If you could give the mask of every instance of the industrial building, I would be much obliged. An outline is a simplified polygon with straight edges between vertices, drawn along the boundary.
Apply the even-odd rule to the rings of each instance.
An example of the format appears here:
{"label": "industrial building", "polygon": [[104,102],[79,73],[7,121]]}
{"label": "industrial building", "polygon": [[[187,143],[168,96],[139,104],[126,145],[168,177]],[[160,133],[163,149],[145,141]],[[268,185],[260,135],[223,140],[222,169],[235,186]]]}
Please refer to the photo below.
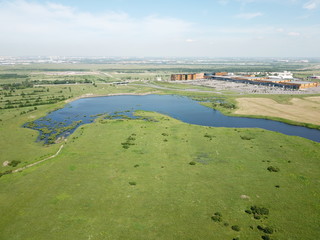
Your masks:
{"label": "industrial building", "polygon": [[282,84],[294,86],[298,89],[302,89],[314,87],[320,86],[320,84],[316,82],[299,81],[298,81],[289,81],[291,82],[286,82]]}
{"label": "industrial building", "polygon": [[197,80],[206,79],[210,79],[235,82],[249,84],[261,85],[291,89],[295,89],[296,90],[308,88],[320,86],[320,83],[315,82],[299,81],[295,80],[290,72],[285,71],[282,73],[275,73],[270,76],[257,77],[254,75],[241,75],[237,76],[232,73],[223,72],[211,73],[203,73],[181,74],[171,74],[171,80],[174,81]]}
{"label": "industrial building", "polygon": [[209,79],[228,81],[243,83],[248,84],[262,85],[276,87],[280,87],[284,88],[297,90],[302,89],[320,86],[320,84],[316,82],[299,81],[287,79],[273,78],[264,78],[236,76],[219,76],[211,75]]}
{"label": "industrial building", "polygon": [[172,74],[171,77],[171,81],[179,81],[190,80],[203,79],[204,77],[204,73],[193,73],[191,74]]}
{"label": "industrial building", "polygon": [[293,79],[293,75],[292,73],[288,71],[283,71],[285,72],[273,72],[269,74],[270,78],[274,78],[285,79]]}

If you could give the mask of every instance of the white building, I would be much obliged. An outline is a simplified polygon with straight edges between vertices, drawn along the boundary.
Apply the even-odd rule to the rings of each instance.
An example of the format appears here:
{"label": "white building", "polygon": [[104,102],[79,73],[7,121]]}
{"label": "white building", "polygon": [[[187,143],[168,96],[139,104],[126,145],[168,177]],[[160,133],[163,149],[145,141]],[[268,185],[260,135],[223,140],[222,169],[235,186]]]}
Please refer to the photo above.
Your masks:
{"label": "white building", "polygon": [[270,73],[269,77],[280,79],[293,79],[293,75],[292,73],[288,71],[283,71],[285,72],[274,72]]}

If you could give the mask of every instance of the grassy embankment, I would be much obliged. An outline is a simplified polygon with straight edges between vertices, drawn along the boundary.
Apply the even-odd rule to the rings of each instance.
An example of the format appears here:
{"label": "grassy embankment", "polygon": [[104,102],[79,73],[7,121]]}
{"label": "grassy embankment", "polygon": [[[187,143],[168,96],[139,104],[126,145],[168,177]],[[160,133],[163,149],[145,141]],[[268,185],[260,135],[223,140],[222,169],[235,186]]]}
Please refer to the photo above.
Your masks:
{"label": "grassy embankment", "polygon": [[[158,114],[142,112],[138,114],[154,117],[159,122],[148,122],[140,120],[105,120],[81,127],[72,135],[59,156],[45,163],[19,173],[3,176],[0,180],[1,239],[161,239],[232,239],[238,237],[242,239],[259,239],[267,234],[257,229],[258,225],[272,228],[271,239],[315,239],[319,234],[319,222],[320,216],[318,179],[319,173],[319,144],[305,139],[257,129],[235,129],[213,128],[189,125]],[[244,211],[255,205],[269,209],[269,213],[258,220]],[[218,211],[223,216],[214,222],[211,217]],[[266,169],[271,166],[281,171],[271,172]],[[240,232],[230,229],[236,225],[240,227]],[[125,149],[126,143],[134,144]]]}

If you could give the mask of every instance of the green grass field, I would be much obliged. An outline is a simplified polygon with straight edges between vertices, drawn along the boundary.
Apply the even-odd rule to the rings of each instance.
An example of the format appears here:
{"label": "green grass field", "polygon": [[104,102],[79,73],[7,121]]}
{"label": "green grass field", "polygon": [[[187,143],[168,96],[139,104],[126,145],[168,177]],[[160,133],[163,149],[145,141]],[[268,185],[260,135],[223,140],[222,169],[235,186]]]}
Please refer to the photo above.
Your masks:
{"label": "green grass field", "polygon": [[[150,86],[140,82],[129,85],[110,85],[101,83],[111,80],[106,76],[99,80],[100,76],[89,77],[98,84],[46,85],[30,88],[3,89],[1,84],[21,83],[27,80],[21,75],[27,75],[31,80],[83,80],[86,76],[69,77],[33,75],[29,72],[80,70],[78,71],[103,71],[116,76],[139,78],[166,75],[182,66],[161,67],[157,66],[125,66],[121,70],[118,65],[37,65],[0,68],[3,77],[0,81],[0,125],[0,173],[16,169],[49,157],[56,153],[62,144],[64,148],[58,156],[45,162],[17,173],[3,175],[0,179],[0,240],[74,239],[78,240],[133,239],[186,239],[247,240],[266,239],[281,240],[317,239],[320,233],[320,198],[319,175],[320,144],[306,139],[258,129],[213,128],[186,124],[166,116],[150,112],[137,112],[142,116],[150,117],[157,121],[129,120],[98,120],[94,123],[81,126],[64,143],[46,145],[36,141],[39,132],[20,126],[65,105],[59,98],[67,99],[76,98],[85,94],[105,95],[119,93],[136,93],[179,94],[206,101],[221,99],[229,104],[235,104],[236,95],[215,94],[206,92],[215,89],[179,84],[152,82]],[[287,102],[293,97],[289,95],[262,95],[282,103]],[[245,213],[253,206],[269,211],[267,215]],[[214,107],[231,116],[234,109],[216,106]],[[20,161],[17,166],[2,166],[6,162]],[[184,66],[189,72],[200,66]],[[50,99],[57,99],[50,104],[43,104]],[[212,107],[212,102],[205,102],[207,106]],[[20,104],[30,104],[20,108]],[[153,88],[154,84],[161,88]],[[199,90],[194,93],[190,89]]]}
{"label": "green grass field", "polygon": [[[72,135],[59,156],[44,163],[19,173],[2,176],[0,183],[1,239],[231,239],[259,239],[266,234],[257,229],[258,225],[271,227],[275,233],[270,235],[271,239],[316,239],[319,234],[320,213],[319,196],[319,161],[320,157],[319,144],[299,137],[291,137],[276,133],[257,129],[237,129],[213,128],[189,125],[155,113],[140,112],[139,114],[155,118],[159,122],[148,122],[140,120],[103,120],[80,128]],[[269,209],[267,219],[256,220],[244,211],[255,205]],[[211,218],[216,211],[222,214],[222,222],[215,222]],[[122,144],[131,136],[132,145],[126,150]],[[270,172],[266,169],[270,166],[280,168],[280,172]],[[230,229],[234,225],[241,227],[239,232]]]}

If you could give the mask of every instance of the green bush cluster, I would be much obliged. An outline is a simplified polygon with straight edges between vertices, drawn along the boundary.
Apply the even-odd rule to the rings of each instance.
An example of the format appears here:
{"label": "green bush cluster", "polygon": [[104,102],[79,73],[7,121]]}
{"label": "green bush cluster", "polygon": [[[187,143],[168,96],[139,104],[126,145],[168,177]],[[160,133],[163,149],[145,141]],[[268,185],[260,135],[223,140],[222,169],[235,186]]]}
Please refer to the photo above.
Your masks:
{"label": "green bush cluster", "polygon": [[245,136],[240,136],[242,140],[250,140],[255,139],[253,137]]}
{"label": "green bush cluster", "polygon": [[20,112],[20,115],[26,114],[33,111],[37,110],[37,107],[33,107],[35,108],[24,111]]}
{"label": "green bush cluster", "polygon": [[20,162],[21,164],[21,161],[15,160],[12,161],[8,163],[10,164],[7,165],[14,167],[16,167]]}
{"label": "green bush cluster", "polygon": [[281,170],[277,167],[270,166],[266,169],[270,172],[278,172]]}
{"label": "green bush cluster", "polygon": [[230,102],[225,101],[227,100],[215,99],[217,100],[212,101],[212,104],[213,108],[220,107],[228,109],[235,109],[236,107],[236,105]]}
{"label": "green bush cluster", "polygon": [[[20,99],[13,100],[9,100],[5,101],[5,105],[2,107],[0,107],[0,109],[9,109],[34,106],[42,105],[53,104],[58,102],[63,101],[67,99],[73,97],[71,96],[52,96],[51,98],[43,99],[42,100],[40,96],[37,98],[33,98],[32,100],[30,97],[27,101]],[[30,101],[33,100],[32,102]]]}
{"label": "green bush cluster", "polygon": [[231,226],[231,229],[238,232],[239,231],[241,230],[239,226],[238,225],[235,225]]}
{"label": "green bush cluster", "polygon": [[222,214],[219,212],[218,212],[214,213],[214,215],[210,218],[215,222],[222,222]]}
{"label": "green bush cluster", "polygon": [[271,239],[268,235],[264,235],[260,237],[264,240],[271,240]]}
{"label": "green bush cluster", "polygon": [[211,140],[216,137],[212,135],[210,135],[207,133],[203,136],[210,139]]}
{"label": "green bush cluster", "polygon": [[133,136],[136,136],[136,134],[131,134],[126,140],[126,142],[121,143],[122,147],[125,149],[129,149],[130,146],[135,145],[134,141],[137,139]]}
{"label": "green bush cluster", "polygon": [[259,225],[258,224],[257,229],[267,234],[273,234],[274,231],[273,228],[269,227],[263,227]]}
{"label": "green bush cluster", "polygon": [[261,217],[267,217],[265,216],[269,215],[269,209],[265,208],[266,207],[251,206],[250,209],[245,210],[245,212],[249,214],[253,214],[255,219],[261,219]]}
{"label": "green bush cluster", "polygon": [[8,170],[4,172],[0,172],[0,177],[4,176],[5,175],[13,173],[12,172],[12,170]]}

